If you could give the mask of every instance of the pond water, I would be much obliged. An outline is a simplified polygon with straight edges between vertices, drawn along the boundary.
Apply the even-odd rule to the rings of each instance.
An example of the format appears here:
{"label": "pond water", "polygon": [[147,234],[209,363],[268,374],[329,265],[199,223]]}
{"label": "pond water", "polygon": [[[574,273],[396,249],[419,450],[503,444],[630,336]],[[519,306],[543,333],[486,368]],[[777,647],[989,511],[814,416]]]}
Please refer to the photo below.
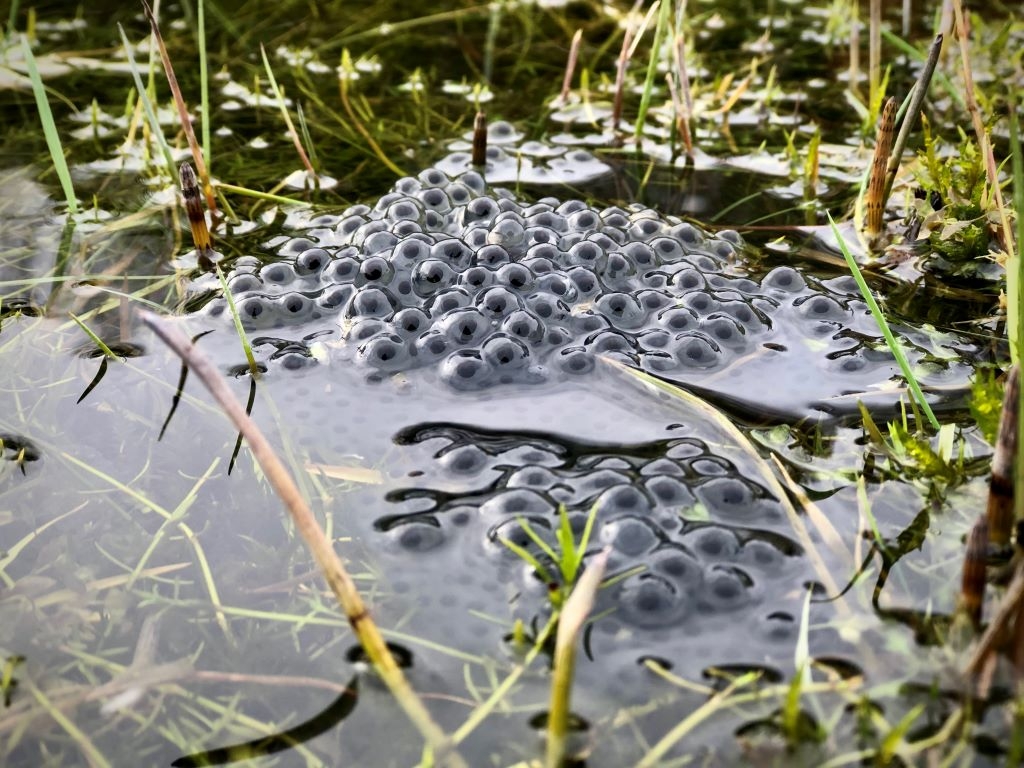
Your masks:
{"label": "pond water", "polygon": [[[983,507],[989,446],[967,409],[974,372],[1007,358],[996,323],[999,271],[979,266],[966,278],[920,245],[871,282],[942,422],[953,457],[928,465],[897,425],[887,446],[866,434],[858,401],[883,425],[910,412],[901,372],[822,223],[847,213],[870,155],[870,126],[846,97],[850,12],[846,3],[774,2],[754,21],[744,3],[690,2],[685,23],[696,151],[687,161],[662,70],[640,141],[634,135],[654,17],[629,68],[622,126],[613,117],[615,63],[624,30],[643,21],[623,3],[497,3],[405,7],[382,4],[207,4],[212,173],[226,192],[214,234],[233,301],[262,373],[253,379],[218,278],[198,269],[176,190],[136,99],[114,22],[122,23],[146,69],[145,18],[119,5],[69,14],[60,4],[14,15],[19,31],[30,25],[83,212],[69,216],[43,143],[18,41],[8,37],[0,103],[6,125],[0,173],[0,659],[4,664],[0,760],[5,765],[408,765],[420,762],[423,742],[374,674],[252,455],[205,391],[133,313],[137,307],[168,313],[213,360],[291,469],[438,723],[454,733],[538,644],[539,655],[459,748],[470,765],[510,765],[540,759],[550,683],[550,586],[502,538],[552,565],[529,531],[553,546],[561,506],[578,536],[594,514],[590,557],[609,547],[608,585],[599,592],[574,675],[575,756],[590,766],[715,764],[870,762],[880,748],[906,765],[933,758],[1001,765],[1011,724],[997,707],[977,713],[972,728],[929,742],[959,716],[959,656],[948,644],[966,533]],[[161,7],[161,26],[188,102],[198,101],[196,7]],[[314,190],[286,184],[301,168],[259,58],[261,42],[321,172],[339,181]],[[930,5],[885,21],[924,49],[937,11]],[[471,168],[469,129],[478,105],[491,115],[487,164]],[[935,131],[955,143],[956,101],[940,89],[927,107]],[[178,161],[186,156],[163,80],[157,77],[158,116]],[[975,28],[1011,50],[1024,33],[995,14]],[[920,66],[892,48],[891,89],[904,94]],[[570,38],[583,29],[580,62],[567,97],[558,96]],[[773,456],[815,503],[811,510],[783,491]],[[761,674],[718,709],[712,696],[748,671]],[[700,403],[630,374],[623,366],[687,388]],[[1002,76],[995,44],[977,53],[980,70]],[[816,129],[822,138],[815,179],[803,172]],[[814,661],[795,706],[790,684]]]}

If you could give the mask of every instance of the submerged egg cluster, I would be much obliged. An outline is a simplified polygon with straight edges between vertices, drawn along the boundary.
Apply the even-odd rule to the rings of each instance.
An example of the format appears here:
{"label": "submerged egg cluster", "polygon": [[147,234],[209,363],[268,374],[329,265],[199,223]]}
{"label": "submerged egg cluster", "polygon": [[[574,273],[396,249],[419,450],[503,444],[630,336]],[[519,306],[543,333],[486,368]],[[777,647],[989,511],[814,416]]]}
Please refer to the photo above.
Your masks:
{"label": "submerged egg cluster", "polygon": [[[593,508],[595,517],[590,548],[610,546],[609,574],[627,574],[602,593],[603,609],[613,610],[613,621],[648,630],[684,626],[694,634],[713,616],[731,616],[754,631],[778,634],[782,607],[778,597],[806,575],[799,545],[787,536],[784,510],[766,489],[696,436],[611,448],[567,444],[553,438],[490,433],[446,425],[422,425],[400,434],[397,441],[409,445],[430,445],[436,465],[416,473],[426,484],[389,494],[401,511],[380,518],[375,525],[405,554],[440,555],[438,565],[451,575],[453,562],[471,559],[470,551],[482,551],[500,573],[499,581],[528,602],[531,594],[542,602],[547,588],[533,569],[503,543],[504,539],[524,549],[555,574],[559,572],[525,526],[557,550],[558,507],[564,505],[578,539]],[[791,632],[797,625],[790,614],[784,625]]]}
{"label": "submerged egg cluster", "polygon": [[[734,231],[711,235],[686,222],[638,205],[597,209],[581,201],[545,198],[529,205],[505,191],[488,189],[479,174],[470,171],[454,179],[436,168],[412,178],[403,178],[373,206],[357,205],[336,216],[323,215],[305,223],[304,234],[271,241],[279,260],[268,263],[245,257],[236,264],[229,284],[244,324],[251,329],[281,328],[331,317],[357,362],[384,374],[435,363],[443,380],[456,389],[477,389],[499,383],[545,381],[554,375],[580,375],[592,370],[597,355],[609,355],[656,372],[715,369],[746,353],[771,326],[769,318],[783,296],[807,288],[801,275],[783,267],[759,283],[728,271],[741,241]],[[847,312],[840,299],[823,294],[802,297],[800,312],[815,320],[836,320]]]}

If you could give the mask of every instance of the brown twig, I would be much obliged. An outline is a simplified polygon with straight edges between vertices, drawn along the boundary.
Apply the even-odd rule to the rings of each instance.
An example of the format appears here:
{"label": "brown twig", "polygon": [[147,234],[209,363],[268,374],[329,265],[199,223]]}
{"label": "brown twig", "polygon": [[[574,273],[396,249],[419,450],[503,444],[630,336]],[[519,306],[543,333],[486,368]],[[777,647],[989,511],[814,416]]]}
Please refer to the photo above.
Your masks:
{"label": "brown twig", "polygon": [[905,113],[888,162],[883,196],[883,200],[888,200],[892,189],[909,136],[915,125],[930,84],[942,47],[943,37],[940,33],[933,41],[924,67],[915,85],[908,109]]}
{"label": "brown twig", "polygon": [[208,209],[212,214],[217,215],[217,208],[207,166],[200,147],[195,135],[189,114],[168,53],[156,19],[147,0],[142,0],[143,8],[151,27],[152,33],[157,43],[164,71],[178,111],[179,118],[202,182]]}

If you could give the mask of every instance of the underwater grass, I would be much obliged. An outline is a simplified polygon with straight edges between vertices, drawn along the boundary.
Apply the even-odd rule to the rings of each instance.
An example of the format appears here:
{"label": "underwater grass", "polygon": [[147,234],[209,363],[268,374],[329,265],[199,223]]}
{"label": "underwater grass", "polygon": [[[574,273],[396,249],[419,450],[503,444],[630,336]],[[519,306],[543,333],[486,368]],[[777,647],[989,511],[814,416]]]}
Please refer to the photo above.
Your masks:
{"label": "underwater grass", "polygon": [[364,603],[353,580],[303,498],[290,474],[260,430],[244,411],[224,382],[213,363],[195,349],[183,334],[151,313],[140,313],[141,319],[177,354],[188,363],[246,439],[253,454],[288,511],[348,619],[353,630],[374,666],[402,709],[420,732],[437,760],[461,768],[466,765],[449,738],[435,722],[398,665]]}
{"label": "underwater grass", "polygon": [[869,309],[879,326],[888,347],[897,361],[915,399],[934,429],[939,430],[940,424],[926,399],[919,383],[911,368],[906,356],[892,332],[857,263],[849,249],[841,232],[829,212],[828,216],[834,237],[839,245],[848,266]]}
{"label": "underwater grass", "polygon": [[[69,170],[55,122],[46,95],[45,88],[27,37],[22,34],[21,44],[46,143],[67,204],[69,215],[76,215],[79,210]],[[15,11],[12,6],[12,18]]]}

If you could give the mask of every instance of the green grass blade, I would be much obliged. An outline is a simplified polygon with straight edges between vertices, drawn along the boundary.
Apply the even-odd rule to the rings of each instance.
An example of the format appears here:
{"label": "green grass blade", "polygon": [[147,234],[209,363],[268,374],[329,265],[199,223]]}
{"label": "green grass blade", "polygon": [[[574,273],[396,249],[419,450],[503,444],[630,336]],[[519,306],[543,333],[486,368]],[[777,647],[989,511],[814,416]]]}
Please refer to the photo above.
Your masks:
{"label": "green grass blade", "polygon": [[661,48],[669,23],[670,0],[661,0],[658,19],[653,41],[640,103],[634,134],[635,141],[639,143],[643,135],[644,124],[652,97],[654,82],[657,75],[657,66]]}
{"label": "green grass blade", "polygon": [[517,520],[525,532],[534,543],[547,555],[556,563],[559,562],[559,558],[553,549],[533,528],[525,518],[518,516]]}
{"label": "green grass blade", "polygon": [[528,551],[514,542],[503,537],[498,540],[525,562],[532,566],[540,577],[547,583],[553,583],[554,579],[541,562]]}
{"label": "green grass blade", "polygon": [[47,146],[71,215],[77,214],[79,210],[70,174],[59,136],[46,94],[44,85],[27,37],[22,34],[21,41],[24,56]]}
{"label": "green grass blade", "polygon": [[5,31],[7,36],[13,36],[15,32],[17,17],[19,10],[19,0],[12,0],[8,18],[8,23]]}
{"label": "green grass blade", "polygon": [[[1006,265],[1007,295],[1008,299],[1007,322],[1010,338],[1011,361],[1020,366],[1021,354],[1021,345],[1024,341],[1024,277],[1022,269],[1021,249],[1024,245],[1024,155],[1022,151],[1019,123],[1013,116],[1017,115],[1018,91],[1011,86],[1009,97],[1010,148],[1012,168],[1014,209],[1016,213],[1017,248],[1009,247],[1010,255]],[[1019,521],[1024,519],[1024,493],[1014,493],[1014,518]],[[1024,421],[1020,418],[1024,411],[1024,398],[1018,398],[1018,446],[1024,445]],[[1024,450],[1017,449],[1015,458],[1016,478],[1024,477]]]}
{"label": "green grass blade", "polygon": [[200,107],[201,113],[202,148],[208,174],[212,174],[211,167],[212,160],[211,151],[211,125],[209,107],[209,76],[205,24],[205,0],[198,0],[197,7],[197,21],[200,75],[201,101]]}
{"label": "green grass blade", "polygon": [[232,294],[222,270],[217,264],[216,272],[233,321],[238,336],[242,344],[250,372],[255,379],[259,377],[259,369],[251,345],[246,334]]}
{"label": "green grass blade", "polygon": [[857,263],[849,250],[839,229],[829,212],[828,216],[832,230],[849,268],[872,315],[875,319],[891,352],[897,361],[911,391],[933,428],[938,430],[940,425],[934,413],[929,405],[902,349],[894,336]]}
{"label": "green grass blade", "polygon": [[110,349],[107,344],[86,325],[79,317],[72,313],[69,314],[72,320],[82,329],[104,354],[108,359],[117,360],[118,358]]}

